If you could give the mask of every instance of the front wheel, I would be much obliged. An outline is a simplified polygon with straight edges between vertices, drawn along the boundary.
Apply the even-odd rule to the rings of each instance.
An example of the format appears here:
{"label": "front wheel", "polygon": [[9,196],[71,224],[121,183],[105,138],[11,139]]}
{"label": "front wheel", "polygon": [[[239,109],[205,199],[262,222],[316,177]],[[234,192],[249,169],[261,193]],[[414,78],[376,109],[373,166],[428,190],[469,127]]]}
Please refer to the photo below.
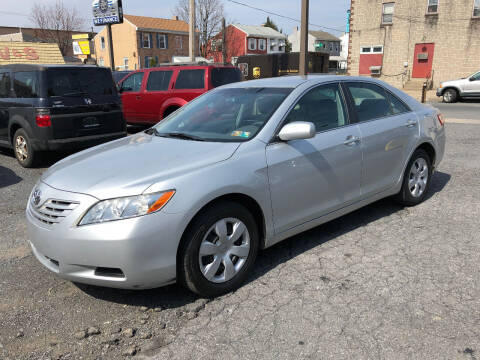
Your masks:
{"label": "front wheel", "polygon": [[194,292],[205,297],[215,297],[233,291],[243,283],[253,267],[258,250],[259,234],[254,218],[248,210],[240,204],[229,202],[222,202],[201,213],[192,223],[183,240],[179,255],[179,276],[184,285]]}
{"label": "front wheel", "polygon": [[452,103],[456,102],[458,98],[458,94],[456,90],[452,89],[446,89],[443,95],[443,99],[445,103]]}
{"label": "front wheel", "polygon": [[405,171],[401,190],[396,199],[403,205],[408,206],[413,206],[423,202],[429,189],[433,170],[430,157],[422,148],[415,151],[410,160]]}

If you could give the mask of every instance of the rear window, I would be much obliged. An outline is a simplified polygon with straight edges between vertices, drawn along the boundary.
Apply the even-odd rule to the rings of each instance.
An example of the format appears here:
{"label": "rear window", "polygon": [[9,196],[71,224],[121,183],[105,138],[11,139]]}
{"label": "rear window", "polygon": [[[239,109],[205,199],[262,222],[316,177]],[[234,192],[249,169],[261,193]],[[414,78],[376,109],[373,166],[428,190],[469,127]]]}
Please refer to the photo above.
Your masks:
{"label": "rear window", "polygon": [[108,95],[112,95],[116,93],[115,85],[110,71],[106,69],[63,69],[58,68],[47,70],[47,93],[49,97],[64,96],[74,96],[78,94],[80,96],[87,95],[91,96]]}
{"label": "rear window", "polygon": [[0,73],[0,98],[9,98],[10,96],[11,85],[10,78],[10,74],[7,72],[3,72],[5,73]]}
{"label": "rear window", "polygon": [[175,89],[205,89],[205,69],[194,69],[192,70],[181,70],[176,80]]}
{"label": "rear window", "polygon": [[17,72],[13,74],[14,78],[14,91],[17,98],[37,98],[39,93],[39,86],[37,72]]}
{"label": "rear window", "polygon": [[242,79],[242,74],[240,70],[236,68],[213,68],[211,72],[211,80],[213,87],[217,87],[228,84],[241,81]]}
{"label": "rear window", "polygon": [[173,71],[151,71],[149,75],[148,81],[147,84],[147,90],[150,91],[164,91],[168,90],[168,88]]}

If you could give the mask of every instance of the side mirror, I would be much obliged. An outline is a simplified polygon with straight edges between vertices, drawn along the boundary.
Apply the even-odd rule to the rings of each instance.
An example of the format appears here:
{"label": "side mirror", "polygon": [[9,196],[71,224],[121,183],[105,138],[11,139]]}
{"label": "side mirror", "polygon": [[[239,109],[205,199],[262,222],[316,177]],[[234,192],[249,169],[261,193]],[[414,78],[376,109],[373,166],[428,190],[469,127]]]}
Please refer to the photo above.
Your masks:
{"label": "side mirror", "polygon": [[316,133],[315,125],[310,122],[302,122],[298,121],[294,122],[284,125],[279,134],[279,138],[283,141],[287,141],[303,139],[309,139],[314,137]]}
{"label": "side mirror", "polygon": [[469,80],[470,82],[475,81],[478,79],[474,77],[473,77],[469,78]]}

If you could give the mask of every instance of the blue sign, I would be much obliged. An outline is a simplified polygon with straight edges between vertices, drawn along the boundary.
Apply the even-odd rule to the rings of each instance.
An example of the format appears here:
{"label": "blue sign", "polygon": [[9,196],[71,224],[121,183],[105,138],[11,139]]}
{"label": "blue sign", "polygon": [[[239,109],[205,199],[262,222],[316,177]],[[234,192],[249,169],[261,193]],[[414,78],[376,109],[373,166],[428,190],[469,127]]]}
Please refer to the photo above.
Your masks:
{"label": "blue sign", "polygon": [[349,10],[347,10],[347,18],[346,33],[349,33],[350,31],[350,23],[351,11]]}
{"label": "blue sign", "polygon": [[123,23],[123,15],[122,0],[94,0],[92,4],[93,16],[94,17],[93,22],[95,26],[101,25]]}

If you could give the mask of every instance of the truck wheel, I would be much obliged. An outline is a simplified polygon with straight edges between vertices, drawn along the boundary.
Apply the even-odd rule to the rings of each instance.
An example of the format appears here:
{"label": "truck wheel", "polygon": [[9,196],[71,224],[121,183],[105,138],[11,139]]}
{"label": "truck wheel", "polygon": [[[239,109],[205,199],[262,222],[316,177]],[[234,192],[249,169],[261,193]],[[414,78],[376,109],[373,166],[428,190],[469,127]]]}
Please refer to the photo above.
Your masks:
{"label": "truck wheel", "polygon": [[39,157],[39,153],[33,150],[31,142],[29,137],[24,129],[20,128],[15,133],[13,139],[13,146],[15,155],[18,161],[23,167],[28,168],[33,167],[37,162]]}
{"label": "truck wheel", "polygon": [[443,97],[443,101],[446,103],[453,103],[457,101],[458,97],[458,92],[454,89],[448,89],[444,92]]}

